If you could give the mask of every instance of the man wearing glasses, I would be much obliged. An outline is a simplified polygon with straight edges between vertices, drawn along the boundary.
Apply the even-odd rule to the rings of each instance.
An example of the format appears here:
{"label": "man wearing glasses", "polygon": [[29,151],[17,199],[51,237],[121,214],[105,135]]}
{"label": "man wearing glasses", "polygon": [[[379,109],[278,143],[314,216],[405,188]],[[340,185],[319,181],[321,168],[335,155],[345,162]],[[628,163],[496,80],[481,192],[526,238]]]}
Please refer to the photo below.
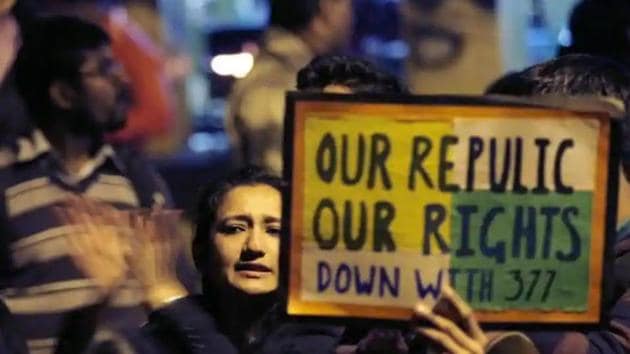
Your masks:
{"label": "man wearing glasses", "polygon": [[168,193],[159,177],[142,158],[127,149],[116,148],[104,142],[104,135],[124,127],[128,109],[132,100],[126,74],[112,57],[109,38],[103,30],[95,25],[70,17],[50,17],[35,21],[23,35],[23,43],[16,60],[16,82],[36,129],[30,138],[19,138],[0,153],[0,267],[0,292],[15,318],[15,324],[25,336],[31,352],[52,353],[58,342],[57,336],[68,314],[103,302],[108,306],[100,316],[101,322],[113,330],[135,327],[144,321],[143,310],[138,306],[141,298],[137,284],[121,278],[118,291],[105,301],[95,285],[78,271],[69,256],[65,235],[74,229],[55,216],[55,209],[72,195],[78,195],[111,204],[119,208],[151,207],[156,204],[168,204]]}

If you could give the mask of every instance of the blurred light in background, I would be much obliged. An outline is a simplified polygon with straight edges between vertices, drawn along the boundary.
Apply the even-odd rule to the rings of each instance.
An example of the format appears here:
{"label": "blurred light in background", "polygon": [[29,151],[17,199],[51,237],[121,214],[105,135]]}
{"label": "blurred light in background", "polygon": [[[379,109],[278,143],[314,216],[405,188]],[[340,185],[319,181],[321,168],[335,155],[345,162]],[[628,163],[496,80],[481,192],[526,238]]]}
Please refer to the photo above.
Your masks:
{"label": "blurred light in background", "polygon": [[188,6],[189,11],[196,12],[202,11],[204,10],[208,3],[211,3],[215,1],[201,0],[185,0],[187,8]]}
{"label": "blurred light in background", "polygon": [[199,131],[191,134],[187,141],[188,148],[193,152],[198,153],[219,152],[223,152],[228,151],[229,147],[229,143],[228,139],[226,135],[220,132],[213,132],[215,133]]}
{"label": "blurred light in background", "polygon": [[406,42],[401,39],[395,39],[386,41],[376,36],[366,36],[361,42],[361,49],[366,54],[372,57],[380,56],[385,58],[403,60],[409,55],[409,47]]}
{"label": "blurred light in background", "polygon": [[563,46],[567,47],[571,46],[572,42],[572,34],[570,30],[566,27],[565,27],[560,30],[560,31],[558,35],[558,43]]}
{"label": "blurred light in background", "polygon": [[[529,52],[532,49],[526,34],[530,25],[533,7],[531,1],[497,0],[497,16],[499,23],[498,32],[503,63],[501,72],[521,70],[533,64]],[[565,45],[568,41],[567,32],[561,33],[568,25],[569,16],[573,8],[580,0],[544,0],[539,3],[539,8],[544,8],[546,24],[551,42],[547,44],[555,48],[556,44]],[[552,55],[557,54],[554,49]]]}
{"label": "blurred light in background", "polygon": [[246,52],[234,54],[220,54],[213,57],[210,62],[210,68],[215,73],[222,76],[232,76],[236,78],[243,78],[250,72],[254,64],[254,58],[253,54]]}

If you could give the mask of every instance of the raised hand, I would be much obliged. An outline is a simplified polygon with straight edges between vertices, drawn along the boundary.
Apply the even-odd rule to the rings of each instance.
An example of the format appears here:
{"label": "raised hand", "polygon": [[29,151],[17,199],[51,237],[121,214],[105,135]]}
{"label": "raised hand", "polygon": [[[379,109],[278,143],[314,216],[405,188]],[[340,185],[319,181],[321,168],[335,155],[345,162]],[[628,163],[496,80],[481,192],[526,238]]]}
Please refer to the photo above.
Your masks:
{"label": "raised hand", "polygon": [[75,264],[85,275],[93,280],[99,288],[103,296],[109,296],[126,277],[128,267],[125,260],[126,256],[129,251],[129,246],[124,235],[125,215],[111,206],[99,203],[82,198],[77,197],[68,200],[65,206],[55,209],[58,216],[66,224],[72,226],[72,232],[65,234],[69,252]]}
{"label": "raised hand", "polygon": [[152,309],[158,308],[177,298],[183,297],[188,294],[176,277],[175,262],[179,247],[179,238],[176,231],[176,225],[180,215],[180,211],[155,209],[151,211],[143,211],[135,212],[130,215],[130,225],[134,234],[130,241],[132,251],[127,258],[128,263],[132,273],[141,284],[143,288],[147,305]]}

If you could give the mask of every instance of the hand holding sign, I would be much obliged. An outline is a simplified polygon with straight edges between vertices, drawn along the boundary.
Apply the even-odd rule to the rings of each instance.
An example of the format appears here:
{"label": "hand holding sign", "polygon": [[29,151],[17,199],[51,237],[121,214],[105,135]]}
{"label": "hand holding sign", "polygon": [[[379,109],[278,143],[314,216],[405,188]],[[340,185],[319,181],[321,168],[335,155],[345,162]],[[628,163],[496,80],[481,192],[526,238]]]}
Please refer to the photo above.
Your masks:
{"label": "hand holding sign", "polygon": [[414,319],[432,324],[432,327],[416,327],[414,330],[422,336],[428,339],[443,351],[454,354],[465,353],[471,353],[478,354],[485,353],[485,348],[488,342],[486,335],[481,329],[470,307],[449,287],[445,287],[442,291],[442,296],[440,300],[433,310],[429,310],[424,304],[418,303],[414,309]]}

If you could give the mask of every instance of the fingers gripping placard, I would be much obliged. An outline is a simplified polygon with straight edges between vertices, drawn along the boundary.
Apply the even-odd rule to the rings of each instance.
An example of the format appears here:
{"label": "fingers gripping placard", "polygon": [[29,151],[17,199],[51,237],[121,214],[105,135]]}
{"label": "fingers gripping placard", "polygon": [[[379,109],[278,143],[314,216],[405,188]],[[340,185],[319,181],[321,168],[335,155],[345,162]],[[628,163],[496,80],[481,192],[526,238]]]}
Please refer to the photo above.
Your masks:
{"label": "fingers gripping placard", "polygon": [[567,322],[596,323],[600,318],[600,309],[606,216],[605,211],[608,181],[610,124],[605,115],[578,113],[560,110],[489,106],[348,102],[297,99],[290,102],[293,121],[286,140],[294,158],[289,164],[292,186],[290,213],[291,232],[288,312],[297,315],[339,316],[407,319],[415,302],[424,301],[430,306],[436,302],[444,286],[450,284],[476,311],[482,320],[494,322]]}

